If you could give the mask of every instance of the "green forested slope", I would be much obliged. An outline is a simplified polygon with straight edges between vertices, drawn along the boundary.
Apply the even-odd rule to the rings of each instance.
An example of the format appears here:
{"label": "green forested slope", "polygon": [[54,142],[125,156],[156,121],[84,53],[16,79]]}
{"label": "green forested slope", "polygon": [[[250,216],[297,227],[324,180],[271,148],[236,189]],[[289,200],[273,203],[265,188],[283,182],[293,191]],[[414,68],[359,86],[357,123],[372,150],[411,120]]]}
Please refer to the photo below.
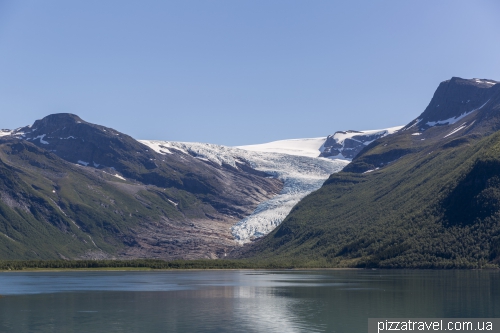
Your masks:
{"label": "green forested slope", "polygon": [[311,194],[299,203],[281,225],[269,235],[254,245],[246,256],[261,258],[279,258],[284,261],[294,260],[311,261],[340,266],[375,267],[481,267],[498,265],[500,258],[500,132],[480,140],[465,137],[443,142],[439,149],[435,146],[405,156],[381,169],[366,173],[343,172],[332,175],[321,189]]}

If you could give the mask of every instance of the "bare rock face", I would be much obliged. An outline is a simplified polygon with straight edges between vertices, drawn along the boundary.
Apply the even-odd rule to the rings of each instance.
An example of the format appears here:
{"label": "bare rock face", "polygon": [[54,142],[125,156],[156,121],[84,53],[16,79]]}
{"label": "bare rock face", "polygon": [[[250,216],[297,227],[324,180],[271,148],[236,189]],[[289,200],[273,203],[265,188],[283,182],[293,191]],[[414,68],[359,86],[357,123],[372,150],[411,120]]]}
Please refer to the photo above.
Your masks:
{"label": "bare rock face", "polygon": [[352,159],[364,149],[369,144],[375,140],[391,133],[392,131],[388,129],[383,130],[367,131],[356,131],[352,130],[344,131],[337,131],[332,135],[328,136],[324,144],[324,149],[320,155],[322,157],[334,157],[339,158]]}

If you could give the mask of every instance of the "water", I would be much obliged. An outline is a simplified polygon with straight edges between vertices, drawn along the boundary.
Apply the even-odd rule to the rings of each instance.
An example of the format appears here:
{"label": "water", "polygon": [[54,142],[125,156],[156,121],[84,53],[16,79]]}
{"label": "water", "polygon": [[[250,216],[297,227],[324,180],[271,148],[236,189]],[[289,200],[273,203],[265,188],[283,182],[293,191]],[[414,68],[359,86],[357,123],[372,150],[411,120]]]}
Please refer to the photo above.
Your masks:
{"label": "water", "polygon": [[489,318],[500,317],[500,271],[364,270],[321,271],[171,271],[149,272],[72,272],[0,273],[0,332],[226,332],[366,332],[368,317],[409,317],[413,318],[436,317],[468,317]]}

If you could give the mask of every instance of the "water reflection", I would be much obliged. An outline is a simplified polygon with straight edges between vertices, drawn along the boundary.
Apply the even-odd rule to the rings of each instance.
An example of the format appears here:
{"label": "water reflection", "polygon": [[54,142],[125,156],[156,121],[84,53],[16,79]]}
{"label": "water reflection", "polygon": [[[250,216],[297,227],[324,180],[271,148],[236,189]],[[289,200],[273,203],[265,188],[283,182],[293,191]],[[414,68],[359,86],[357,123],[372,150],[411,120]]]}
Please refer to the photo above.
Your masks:
{"label": "water reflection", "polygon": [[0,273],[0,282],[0,323],[0,332],[348,332],[365,332],[368,317],[476,317],[491,318],[500,316],[500,273],[496,271],[359,271],[217,271],[163,272],[81,272],[59,273]]}

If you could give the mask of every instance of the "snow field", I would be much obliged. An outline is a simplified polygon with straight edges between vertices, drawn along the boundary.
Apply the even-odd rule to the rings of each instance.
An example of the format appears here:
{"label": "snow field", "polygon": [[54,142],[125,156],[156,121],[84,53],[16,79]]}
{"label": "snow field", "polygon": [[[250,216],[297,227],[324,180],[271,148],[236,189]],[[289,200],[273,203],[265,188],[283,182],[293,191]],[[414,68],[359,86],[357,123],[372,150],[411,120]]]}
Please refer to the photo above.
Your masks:
{"label": "snow field", "polygon": [[327,137],[319,137],[317,138],[294,139],[274,141],[268,143],[252,145],[239,146],[235,147],[241,149],[250,151],[263,152],[280,153],[292,155],[314,157],[318,157],[322,150],[323,145]]}

